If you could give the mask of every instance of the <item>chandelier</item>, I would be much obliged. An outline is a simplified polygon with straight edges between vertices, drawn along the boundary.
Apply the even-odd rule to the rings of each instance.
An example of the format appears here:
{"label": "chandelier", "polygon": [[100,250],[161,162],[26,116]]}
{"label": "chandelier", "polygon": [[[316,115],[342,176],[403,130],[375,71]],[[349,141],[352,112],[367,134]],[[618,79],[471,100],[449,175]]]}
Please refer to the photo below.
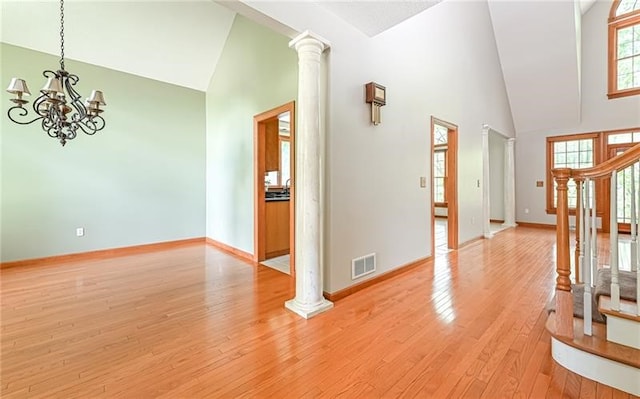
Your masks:
{"label": "chandelier", "polygon": [[[102,91],[94,90],[83,104],[80,94],[73,88],[79,80],[78,76],[65,71],[64,54],[64,0],[60,0],[60,67],[59,71],[44,70],[43,75],[47,80],[45,86],[40,90],[40,94],[33,103],[33,111],[36,117],[29,121],[27,117],[29,111],[23,106],[29,102],[22,97],[31,94],[26,84],[25,80],[13,77],[6,91],[16,96],[9,100],[16,104],[7,110],[9,119],[15,123],[25,125],[40,121],[42,128],[50,137],[58,139],[63,147],[68,140],[75,139],[79,130],[91,136],[105,127],[105,121],[100,114],[104,111],[99,107],[106,105]],[[17,118],[27,118],[25,121]]]}

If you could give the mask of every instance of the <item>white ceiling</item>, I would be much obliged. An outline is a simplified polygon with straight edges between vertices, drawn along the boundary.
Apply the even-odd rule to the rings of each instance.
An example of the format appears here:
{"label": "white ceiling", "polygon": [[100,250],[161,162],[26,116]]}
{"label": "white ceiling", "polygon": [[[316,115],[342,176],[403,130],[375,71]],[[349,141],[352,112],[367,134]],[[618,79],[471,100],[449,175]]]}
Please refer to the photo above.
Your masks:
{"label": "white ceiling", "polygon": [[372,37],[437,4],[443,0],[411,0],[381,1],[355,1],[317,1],[316,3],[322,6],[359,30],[368,36]]}
{"label": "white ceiling", "polygon": [[[208,0],[157,1],[92,1],[66,0],[65,5],[65,57],[202,91],[206,90],[231,27],[235,13],[227,8]],[[1,0],[1,20],[0,41],[52,54],[59,55],[59,3],[54,1]]]}

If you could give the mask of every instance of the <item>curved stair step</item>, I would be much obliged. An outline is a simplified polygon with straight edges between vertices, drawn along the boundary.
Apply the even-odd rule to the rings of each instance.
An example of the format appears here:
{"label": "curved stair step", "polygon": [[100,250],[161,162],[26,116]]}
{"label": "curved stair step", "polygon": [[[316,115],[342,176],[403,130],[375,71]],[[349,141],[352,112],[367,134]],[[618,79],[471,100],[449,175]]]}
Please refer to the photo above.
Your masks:
{"label": "curved stair step", "polygon": [[592,323],[593,336],[587,336],[583,335],[584,320],[574,317],[574,337],[570,338],[557,335],[556,330],[556,312],[550,312],[545,326],[552,336],[552,355],[555,361],[564,367],[578,374],[588,378],[640,397],[640,350],[612,342],[607,340],[606,325],[599,323]]}

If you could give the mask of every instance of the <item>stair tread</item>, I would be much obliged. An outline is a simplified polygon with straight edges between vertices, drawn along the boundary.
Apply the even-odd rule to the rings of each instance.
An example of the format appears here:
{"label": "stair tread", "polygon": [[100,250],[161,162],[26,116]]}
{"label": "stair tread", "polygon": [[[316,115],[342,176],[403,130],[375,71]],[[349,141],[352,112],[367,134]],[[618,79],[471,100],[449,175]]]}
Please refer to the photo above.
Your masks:
{"label": "stair tread", "polygon": [[[620,297],[627,300],[636,301],[637,289],[637,273],[628,271],[620,270],[618,273],[618,277],[620,293]],[[596,280],[594,293],[596,300],[602,295],[607,296],[611,296],[611,270],[608,268],[603,268],[598,270]]]}
{"label": "stair tread", "polygon": [[620,300],[620,310],[618,311],[611,309],[611,297],[603,295],[599,299],[598,308],[599,312],[607,315],[614,316],[627,319],[638,322],[640,323],[640,315],[636,314],[638,310],[636,302],[623,299]]}
{"label": "stair tread", "polygon": [[563,337],[556,334],[556,312],[550,312],[545,326],[552,336],[560,341],[577,349],[608,359],[631,366],[636,368],[640,368],[640,350],[627,346],[608,341],[606,338],[606,325],[599,323],[592,323],[592,336],[584,335],[584,320],[574,317],[574,338]]}

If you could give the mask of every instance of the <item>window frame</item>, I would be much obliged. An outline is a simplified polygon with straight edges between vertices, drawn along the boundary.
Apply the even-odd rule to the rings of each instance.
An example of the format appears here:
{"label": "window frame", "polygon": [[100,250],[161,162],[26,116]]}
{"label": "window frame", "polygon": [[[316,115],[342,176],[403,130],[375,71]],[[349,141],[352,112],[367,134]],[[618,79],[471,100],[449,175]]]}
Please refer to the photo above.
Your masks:
{"label": "window frame", "polygon": [[619,90],[617,87],[618,78],[617,69],[618,53],[617,32],[621,29],[636,25],[640,25],[640,10],[636,10],[622,15],[616,16],[616,12],[621,0],[614,0],[611,7],[608,22],[608,91],[607,95],[609,99],[617,98],[635,95],[640,95],[640,87],[636,87]]}
{"label": "window frame", "polygon": [[[593,139],[593,166],[601,163],[602,157],[602,139],[604,135],[597,133],[583,133],[579,134],[575,134],[559,136],[551,136],[546,138],[546,214],[556,214],[558,209],[554,205],[554,180],[551,172],[554,164],[554,144],[558,142],[563,142],[589,139]],[[596,184],[596,214],[601,215],[600,205],[602,196],[600,184]],[[569,213],[575,215],[576,208],[569,208]]]}

